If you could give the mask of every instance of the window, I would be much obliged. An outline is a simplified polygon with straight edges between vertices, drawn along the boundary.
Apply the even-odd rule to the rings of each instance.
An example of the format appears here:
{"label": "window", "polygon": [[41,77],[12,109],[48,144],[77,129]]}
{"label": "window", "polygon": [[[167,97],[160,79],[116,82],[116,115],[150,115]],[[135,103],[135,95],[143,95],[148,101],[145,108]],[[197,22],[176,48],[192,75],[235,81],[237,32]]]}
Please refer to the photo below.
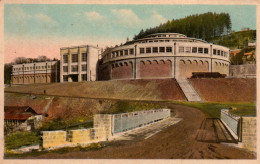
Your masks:
{"label": "window", "polygon": [[213,55],[216,55],[216,49],[213,49]]}
{"label": "window", "polygon": [[227,57],[227,52],[224,52],[224,57]]}
{"label": "window", "polygon": [[68,72],[68,66],[63,66],[63,72]]}
{"label": "window", "polygon": [[86,71],[87,70],[87,66],[85,65],[81,65],[81,71]]}
{"label": "window", "polygon": [[217,55],[220,55],[220,50],[218,50],[217,53]]}
{"label": "window", "polygon": [[185,49],[185,53],[191,53],[191,47],[186,47]]}
{"label": "window", "polygon": [[144,48],[140,48],[140,54],[143,53],[144,53]]}
{"label": "window", "polygon": [[130,55],[133,55],[134,53],[134,49],[130,49],[129,52]]}
{"label": "window", "polygon": [[158,53],[158,47],[153,47],[153,53]]}
{"label": "window", "polygon": [[224,52],[222,51],[221,51],[221,55],[222,57]]}
{"label": "window", "polygon": [[49,68],[51,68],[49,64],[48,67]]}
{"label": "window", "polygon": [[87,81],[87,75],[85,74],[80,75],[82,76],[82,81]]}
{"label": "window", "polygon": [[169,40],[165,40],[165,42],[169,42]]}
{"label": "window", "polygon": [[208,54],[208,48],[204,48],[204,54]]}
{"label": "window", "polygon": [[128,50],[124,50],[124,54],[127,55],[128,55]]}
{"label": "window", "polygon": [[179,47],[179,52],[182,53],[184,52],[184,47]]}
{"label": "window", "polygon": [[203,53],[203,48],[198,48],[198,53]]}
{"label": "window", "polygon": [[197,53],[197,47],[192,47],[192,53]]}
{"label": "window", "polygon": [[172,47],[166,47],[166,52],[172,52]]}
{"label": "window", "polygon": [[150,43],[154,41],[149,41],[149,43]]}
{"label": "window", "polygon": [[71,66],[72,73],[73,72],[77,72],[78,70],[78,66],[76,65],[75,65]]}
{"label": "window", "polygon": [[63,80],[64,82],[68,82],[68,76],[63,76]]}
{"label": "window", "polygon": [[165,47],[160,47],[159,50],[161,52],[165,52]]}
{"label": "window", "polygon": [[159,40],[159,42],[164,42],[164,40]]}
{"label": "window", "polygon": [[115,57],[118,57],[118,52],[115,52]]}
{"label": "window", "polygon": [[78,62],[78,54],[72,54],[72,63]]}
{"label": "window", "polygon": [[42,66],[42,69],[44,69],[44,66]]}
{"label": "window", "polygon": [[146,48],[146,53],[151,53],[151,48]]}
{"label": "window", "polygon": [[154,40],[154,42],[158,42],[158,40]]}
{"label": "window", "polygon": [[123,56],[123,51],[120,51],[120,56]]}
{"label": "window", "polygon": [[81,54],[82,58],[82,61],[85,62],[87,61],[87,53],[83,53]]}
{"label": "window", "polygon": [[68,55],[63,55],[63,63],[68,63]]}

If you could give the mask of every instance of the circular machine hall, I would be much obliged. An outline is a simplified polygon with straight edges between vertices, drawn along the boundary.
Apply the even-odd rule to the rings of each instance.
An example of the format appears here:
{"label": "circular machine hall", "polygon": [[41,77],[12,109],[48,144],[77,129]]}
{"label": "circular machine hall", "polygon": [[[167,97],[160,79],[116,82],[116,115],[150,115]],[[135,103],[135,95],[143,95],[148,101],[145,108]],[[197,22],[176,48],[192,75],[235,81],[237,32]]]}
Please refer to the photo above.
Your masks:
{"label": "circular machine hall", "polygon": [[172,78],[187,78],[191,77],[193,72],[217,72],[228,75],[229,73],[229,49],[222,46],[212,44],[200,39],[192,38],[186,36],[182,34],[174,33],[155,33],[147,36],[141,39],[130,41],[123,45],[105,50],[102,54],[102,63],[99,68],[99,80],[124,79],[149,79]]}

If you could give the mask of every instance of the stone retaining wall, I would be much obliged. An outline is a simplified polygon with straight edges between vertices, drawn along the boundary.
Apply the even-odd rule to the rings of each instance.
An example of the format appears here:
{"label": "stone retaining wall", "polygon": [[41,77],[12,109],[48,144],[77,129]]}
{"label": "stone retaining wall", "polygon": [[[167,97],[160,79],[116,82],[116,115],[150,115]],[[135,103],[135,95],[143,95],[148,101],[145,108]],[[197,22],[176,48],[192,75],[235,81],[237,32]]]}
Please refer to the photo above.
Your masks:
{"label": "stone retaining wall", "polygon": [[256,121],[257,123],[256,117],[243,117],[242,120],[242,147],[250,151],[256,152],[256,144],[257,140],[256,136]]}
{"label": "stone retaining wall", "polygon": [[60,131],[43,131],[42,134],[42,146],[44,149],[56,147],[61,145],[68,144],[67,140],[66,139],[66,135],[67,135],[66,131],[58,130]]}

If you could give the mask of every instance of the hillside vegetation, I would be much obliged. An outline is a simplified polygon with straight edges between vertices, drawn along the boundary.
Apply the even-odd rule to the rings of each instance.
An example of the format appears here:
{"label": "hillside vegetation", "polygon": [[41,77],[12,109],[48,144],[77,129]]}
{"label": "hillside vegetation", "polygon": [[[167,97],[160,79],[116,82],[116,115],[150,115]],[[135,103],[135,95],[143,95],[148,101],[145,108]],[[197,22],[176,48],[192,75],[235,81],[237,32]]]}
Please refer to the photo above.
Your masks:
{"label": "hillside vegetation", "polygon": [[218,13],[207,12],[209,13],[191,15],[186,17],[185,18],[168,20],[167,22],[156,27],[151,28],[144,30],[143,29],[133,38],[135,39],[139,39],[153,33],[164,33],[168,32],[179,33],[187,35],[189,37],[200,38],[206,40],[213,37],[222,35],[231,32],[231,28],[232,26],[230,17],[228,13],[224,13],[216,14]]}
{"label": "hillside vegetation", "polygon": [[243,31],[233,32],[231,34],[223,36],[214,37],[209,39],[208,41],[213,43],[216,44],[221,45],[227,47],[231,49],[238,49],[247,48],[248,46],[248,42],[254,42],[256,39],[256,30],[251,30],[247,31]]}

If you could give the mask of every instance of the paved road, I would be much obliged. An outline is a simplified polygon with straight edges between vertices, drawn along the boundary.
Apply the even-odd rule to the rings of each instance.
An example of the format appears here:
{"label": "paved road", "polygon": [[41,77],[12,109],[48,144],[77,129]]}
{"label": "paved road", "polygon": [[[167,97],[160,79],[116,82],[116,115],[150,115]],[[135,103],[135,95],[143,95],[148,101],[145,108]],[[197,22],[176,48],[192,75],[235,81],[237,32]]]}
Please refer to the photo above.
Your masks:
{"label": "paved road", "polygon": [[[199,132],[201,132],[201,126],[206,119],[204,114],[200,111],[194,108],[179,105],[167,104],[175,113],[177,117],[184,119],[177,124],[167,127],[149,138],[140,140],[141,139],[125,141],[118,144],[119,141],[115,141],[114,146],[108,146],[100,150],[91,151],[85,152],[73,152],[62,154],[45,154],[36,158],[82,158],[115,159],[119,158],[124,159],[230,159],[251,159],[255,156],[241,149],[236,148],[215,142],[202,142],[197,140],[196,138]],[[166,105],[161,103],[159,104]]]}

